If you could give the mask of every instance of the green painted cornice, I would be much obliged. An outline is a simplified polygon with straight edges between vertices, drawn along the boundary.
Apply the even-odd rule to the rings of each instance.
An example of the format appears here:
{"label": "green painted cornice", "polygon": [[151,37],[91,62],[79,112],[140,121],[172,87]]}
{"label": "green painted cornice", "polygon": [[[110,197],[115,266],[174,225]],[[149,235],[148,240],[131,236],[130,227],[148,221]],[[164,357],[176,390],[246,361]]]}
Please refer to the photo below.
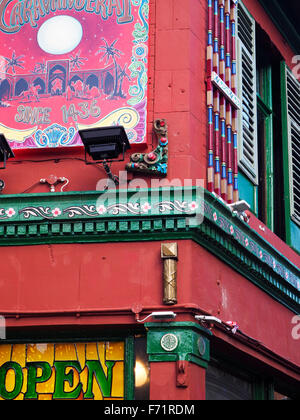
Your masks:
{"label": "green painted cornice", "polygon": [[202,367],[206,368],[210,359],[210,345],[209,338],[212,334],[210,331],[205,329],[196,323],[188,322],[173,322],[169,323],[144,323],[147,330],[147,351],[150,362],[175,362],[180,360],[192,362]]}
{"label": "green painted cornice", "polygon": [[0,195],[0,246],[77,243],[135,242],[189,239],[204,247],[238,272],[296,313],[300,313],[300,269],[290,261],[236,215],[220,200],[208,192],[195,187],[182,188],[137,190],[113,190],[105,192],[106,202],[98,200],[103,196],[101,192],[81,192],[15,195]]}

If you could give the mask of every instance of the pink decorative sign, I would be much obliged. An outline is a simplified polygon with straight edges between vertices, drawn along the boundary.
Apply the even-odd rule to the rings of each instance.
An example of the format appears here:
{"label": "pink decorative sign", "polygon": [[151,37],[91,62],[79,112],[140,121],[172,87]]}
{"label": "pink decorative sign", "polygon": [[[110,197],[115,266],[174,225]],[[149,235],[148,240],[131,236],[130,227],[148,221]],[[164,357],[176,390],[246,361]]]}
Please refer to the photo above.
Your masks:
{"label": "pink decorative sign", "polygon": [[78,134],[79,129],[113,125],[124,125],[131,143],[141,144],[146,142],[147,85],[148,57],[148,39],[149,31],[148,22],[149,0],[0,0],[0,133],[4,134],[13,149],[77,146],[82,144]]}

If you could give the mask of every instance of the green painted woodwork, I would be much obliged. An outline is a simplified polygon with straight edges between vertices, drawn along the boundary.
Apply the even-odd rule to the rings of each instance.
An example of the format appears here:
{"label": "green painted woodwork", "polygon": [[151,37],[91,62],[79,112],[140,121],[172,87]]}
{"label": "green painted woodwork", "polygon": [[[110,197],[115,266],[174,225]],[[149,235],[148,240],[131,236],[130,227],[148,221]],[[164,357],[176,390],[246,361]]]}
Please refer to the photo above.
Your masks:
{"label": "green painted woodwork", "polygon": [[[258,151],[260,160],[264,162],[264,182],[263,186],[264,192],[264,200],[260,201],[261,199],[258,193],[258,186],[253,183],[241,170],[239,173],[239,186],[240,198],[246,200],[249,204],[253,213],[263,221],[270,230],[274,231],[274,160],[273,153],[274,149],[273,138],[273,114],[272,91],[272,69],[270,65],[260,69],[260,73],[261,81],[256,85],[260,87],[260,92],[257,92],[257,108],[259,113],[263,119],[264,123],[264,131],[263,136],[259,134],[257,138],[258,144]],[[259,133],[258,126],[257,127],[257,133]],[[259,119],[257,118],[257,126]],[[263,141],[263,144],[258,143]],[[262,183],[261,179],[259,182]]]}
{"label": "green painted woodwork", "polygon": [[[179,360],[189,361],[205,368],[206,368],[210,359],[210,343],[209,338],[212,334],[210,331],[202,327],[198,324],[190,322],[174,322],[170,323],[166,322],[162,323],[146,323],[145,326],[147,330],[147,351],[150,362],[175,362]],[[174,346],[169,350],[168,350],[163,347],[164,340],[173,339]]]}
{"label": "green painted woodwork", "polygon": [[266,225],[270,230],[274,231],[274,149],[273,126],[273,97],[272,93],[273,89],[272,84],[272,66],[268,66],[263,69],[263,94],[264,96],[262,101],[258,100],[258,106],[264,115],[265,127],[265,143],[264,147],[265,159],[265,170],[266,204]]}
{"label": "green painted woodwork", "polygon": [[282,100],[281,104],[282,116],[283,149],[282,151],[283,155],[284,171],[284,193],[285,215],[286,237],[286,242],[300,254],[300,228],[296,225],[291,218],[291,201],[290,196],[291,192],[290,175],[289,160],[289,141],[288,136],[289,134],[288,114],[287,91],[286,82],[286,74],[287,68],[285,62],[281,62],[281,96]]}
{"label": "green painted woodwork", "polygon": [[269,379],[264,378],[260,377],[256,377],[253,384],[253,399],[257,401],[266,401],[274,400],[274,383]]}
{"label": "green painted woodwork", "polygon": [[134,400],[135,380],[134,370],[135,364],[135,358],[134,337],[132,336],[128,336],[125,340],[125,364],[124,369],[125,369],[124,373],[125,383],[124,396],[125,400]]}
{"label": "green painted woodwork", "polygon": [[239,188],[240,198],[241,200],[245,200],[250,206],[252,212],[257,216],[258,212],[257,205],[258,201],[257,194],[257,189],[254,185],[249,179],[249,178],[240,171],[238,177],[239,175]]}
{"label": "green painted woodwork", "polygon": [[[129,190],[126,197],[124,191],[106,192],[110,203],[104,212],[100,205],[97,211],[97,200],[101,192],[82,192],[0,196],[0,246],[77,243],[137,242],[171,240],[192,240],[208,250],[235,270],[295,312],[299,314],[300,294],[300,270],[237,216],[231,212],[230,208],[212,194],[204,190],[203,195],[199,194],[199,188],[194,187],[178,188],[151,189],[138,192]],[[147,205],[151,202],[151,210]],[[196,219],[196,212],[200,213]]]}
{"label": "green painted woodwork", "polygon": [[265,161],[264,166],[264,202],[260,202],[260,198],[258,192],[258,187],[247,177],[240,171],[239,176],[239,184],[240,198],[246,200],[251,207],[251,209],[256,216],[260,218],[260,213],[264,213],[261,219],[270,230],[274,231],[274,164],[273,123],[272,85],[272,70],[271,66],[267,66],[260,70],[261,76],[261,92],[257,94],[257,108],[264,121],[264,132],[263,136],[258,136],[258,142],[263,141],[263,145],[259,144],[258,151],[261,160]]}

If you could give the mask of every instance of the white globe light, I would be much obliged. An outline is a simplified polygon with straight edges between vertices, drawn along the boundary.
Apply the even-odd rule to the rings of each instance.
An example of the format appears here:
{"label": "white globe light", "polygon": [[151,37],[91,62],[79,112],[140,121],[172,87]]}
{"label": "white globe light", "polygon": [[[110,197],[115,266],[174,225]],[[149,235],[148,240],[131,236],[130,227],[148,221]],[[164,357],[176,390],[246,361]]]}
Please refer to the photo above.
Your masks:
{"label": "white globe light", "polygon": [[39,30],[37,38],[40,48],[47,53],[54,55],[61,55],[69,53],[77,47],[81,41],[83,34],[82,26],[78,20],[70,16],[58,16],[51,18],[45,22],[43,24]]}

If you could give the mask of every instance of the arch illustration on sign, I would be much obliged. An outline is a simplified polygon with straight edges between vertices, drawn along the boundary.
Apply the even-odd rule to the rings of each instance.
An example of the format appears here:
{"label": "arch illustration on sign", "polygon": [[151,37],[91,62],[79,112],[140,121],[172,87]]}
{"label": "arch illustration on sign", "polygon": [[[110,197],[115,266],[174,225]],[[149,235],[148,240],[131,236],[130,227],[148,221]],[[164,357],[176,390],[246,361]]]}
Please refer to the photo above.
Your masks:
{"label": "arch illustration on sign", "polygon": [[100,121],[112,120],[112,124],[117,124],[119,114],[124,110],[135,116],[126,127],[130,143],[146,143],[147,85],[149,26],[148,22],[149,10],[149,0],[109,0],[101,2],[61,0],[57,2],[14,0],[2,0],[0,7],[0,131],[4,134],[13,149],[77,146],[82,144],[78,132],[80,126],[93,127]]}

